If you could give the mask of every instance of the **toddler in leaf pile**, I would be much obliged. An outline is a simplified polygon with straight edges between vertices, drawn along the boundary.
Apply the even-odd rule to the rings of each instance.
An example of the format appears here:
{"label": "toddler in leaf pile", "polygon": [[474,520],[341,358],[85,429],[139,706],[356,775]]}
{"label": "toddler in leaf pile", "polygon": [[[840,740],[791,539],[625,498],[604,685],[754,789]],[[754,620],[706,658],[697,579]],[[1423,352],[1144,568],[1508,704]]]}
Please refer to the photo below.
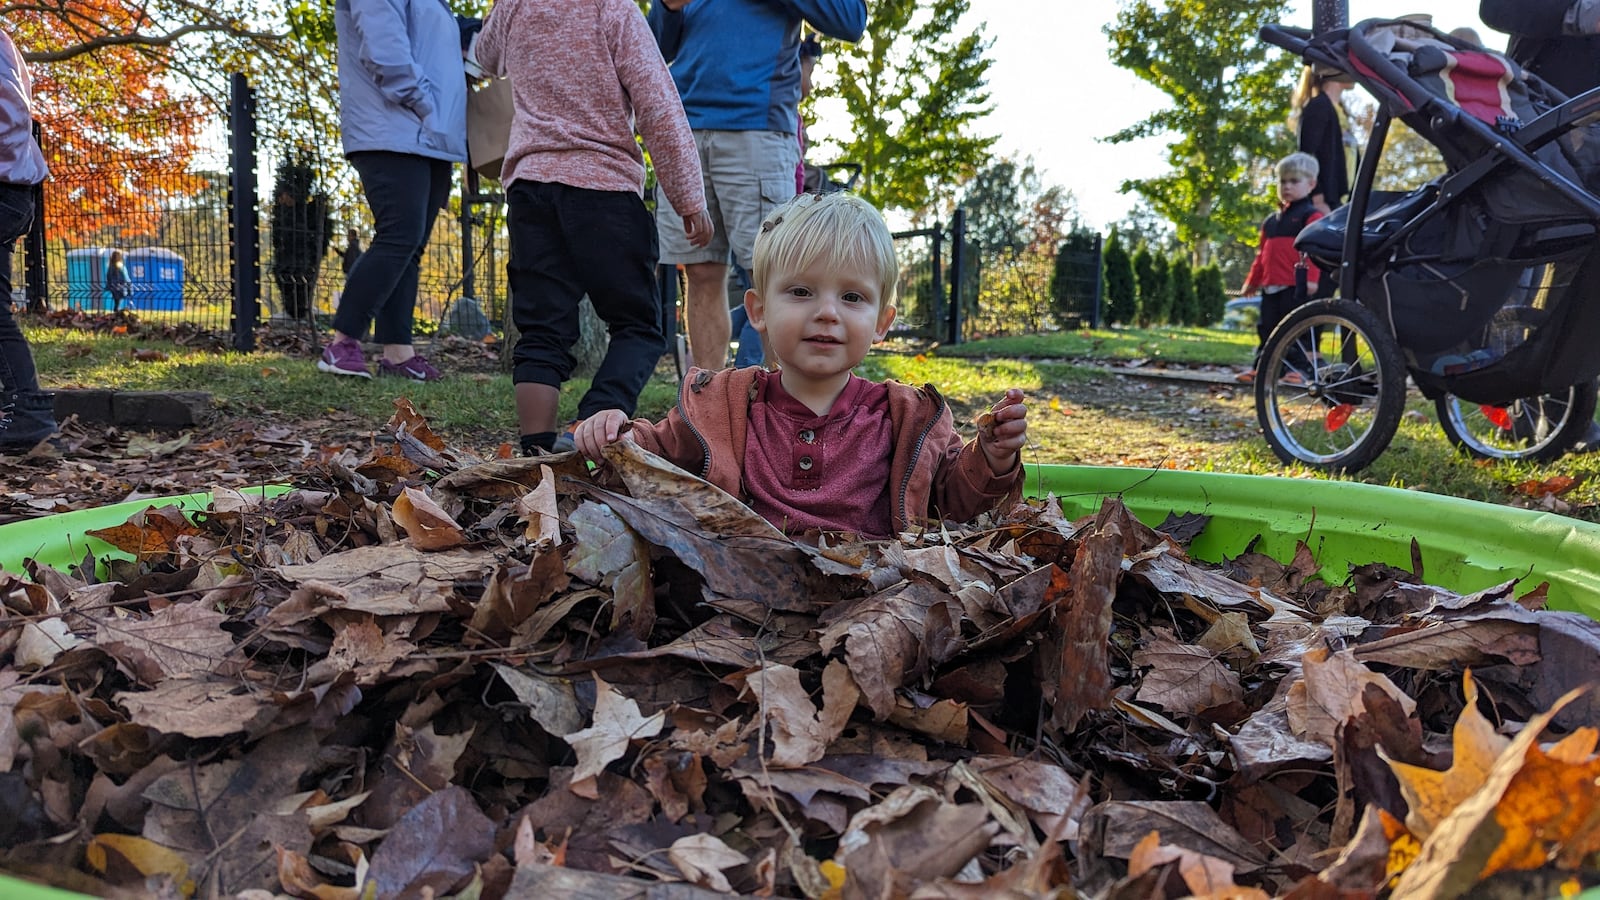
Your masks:
{"label": "toddler in leaf pile", "polygon": [[1023,480],[1020,456],[1028,424],[1021,390],[1013,388],[985,416],[976,439],[965,442],[955,429],[950,407],[934,387],[870,381],[852,373],[894,322],[898,262],[889,230],[875,207],[850,193],[802,194],[773,212],[762,224],[753,252],[753,288],[745,293],[745,307],[776,365],[776,372],[754,367],[713,372],[691,368],[681,388],[679,402],[664,421],[633,420],[617,408],[589,415],[574,434],[577,449],[593,461],[626,431],[642,447],[734,494],[787,534],[834,530],[885,539],[909,527],[942,520],[965,521],[1020,495]]}

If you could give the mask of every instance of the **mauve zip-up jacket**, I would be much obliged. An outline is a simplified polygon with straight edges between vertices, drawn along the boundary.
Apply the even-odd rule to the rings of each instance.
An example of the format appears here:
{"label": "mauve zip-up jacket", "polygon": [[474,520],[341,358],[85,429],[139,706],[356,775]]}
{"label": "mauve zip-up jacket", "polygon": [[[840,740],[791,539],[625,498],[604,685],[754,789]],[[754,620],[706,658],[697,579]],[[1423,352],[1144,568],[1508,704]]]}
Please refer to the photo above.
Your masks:
{"label": "mauve zip-up jacket", "polygon": [[658,180],[675,210],[690,215],[706,209],[698,152],[674,85],[642,14],[632,0],[499,0],[491,12],[476,43],[477,60],[490,72],[510,77],[515,109],[501,181],[553,182],[591,190],[644,192],[645,163],[634,135],[636,127],[652,157]]}
{"label": "mauve zip-up jacket", "polygon": [[[949,405],[931,384],[918,388],[888,380],[890,413],[894,434],[890,468],[891,524],[898,531],[943,520],[966,522],[991,509],[1016,502],[1022,492],[1023,474],[1020,462],[1007,474],[994,476],[976,441],[964,441],[955,429]],[[755,366],[714,372],[691,367],[680,388],[678,403],[660,423],[636,418],[627,434],[641,446],[743,500],[743,467],[751,403],[772,373]]]}

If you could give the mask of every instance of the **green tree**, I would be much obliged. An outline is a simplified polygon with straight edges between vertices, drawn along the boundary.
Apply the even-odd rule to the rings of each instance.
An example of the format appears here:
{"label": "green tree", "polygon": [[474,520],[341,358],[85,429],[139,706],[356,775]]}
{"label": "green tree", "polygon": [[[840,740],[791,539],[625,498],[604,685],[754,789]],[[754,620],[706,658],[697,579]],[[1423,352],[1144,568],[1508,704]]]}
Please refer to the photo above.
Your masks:
{"label": "green tree", "polygon": [[1073,230],[1060,244],[1056,251],[1054,269],[1050,282],[1050,292],[1058,320],[1064,327],[1077,318],[1084,323],[1090,322],[1099,299],[1100,271],[1099,234],[1079,227]]}
{"label": "green tree", "polygon": [[1040,180],[1031,159],[1021,164],[1007,157],[993,161],[981,169],[963,186],[959,204],[965,211],[968,238],[976,242],[984,254],[994,254],[1006,250],[1018,251],[1030,242],[1031,234],[1028,225],[1030,198],[1041,195]]}
{"label": "green tree", "polygon": [[1149,325],[1149,308],[1150,296],[1154,286],[1154,256],[1146,243],[1140,242],[1130,258],[1130,267],[1134,277],[1136,292],[1136,307],[1139,311],[1136,321],[1142,328]]}
{"label": "green tree", "polygon": [[1103,258],[1104,286],[1104,324],[1131,324],[1137,321],[1138,312],[1136,283],[1131,258],[1119,233],[1114,229],[1104,247]]}
{"label": "green tree", "polygon": [[1134,206],[1122,219],[1114,223],[1112,227],[1124,236],[1125,242],[1130,246],[1147,246],[1157,253],[1169,253],[1175,251],[1178,245],[1171,224],[1141,199]]}
{"label": "green tree", "polygon": [[875,0],[870,4],[866,36],[857,44],[844,46],[822,58],[818,68],[832,74],[819,78],[811,103],[829,97],[841,98],[851,122],[849,139],[823,142],[836,157],[861,164],[860,193],[882,209],[902,210],[923,221],[954,199],[949,186],[965,180],[987,163],[995,137],[976,134],[977,123],[993,106],[984,82],[991,60],[985,56],[991,42],[981,33],[959,25],[969,6],[969,0]]}
{"label": "green tree", "polygon": [[1152,253],[1150,260],[1150,281],[1139,280],[1139,321],[1144,325],[1167,325],[1173,314],[1173,267],[1166,259],[1166,253]]}
{"label": "green tree", "polygon": [[1149,137],[1172,136],[1166,157],[1173,170],[1161,176],[1125,181],[1122,189],[1135,191],[1175,226],[1180,244],[1193,247],[1195,261],[1209,262],[1211,244],[1228,236],[1245,238],[1271,206],[1271,198],[1258,195],[1243,174],[1252,159],[1281,155],[1281,135],[1290,75],[1298,61],[1258,39],[1261,25],[1280,20],[1288,10],[1289,0],[1171,0],[1159,5],[1151,0],[1127,0],[1107,30],[1111,61],[1162,91],[1171,101],[1168,107],[1106,139],[1115,144]]}
{"label": "green tree", "polygon": [[1191,325],[1196,324],[1198,317],[1193,268],[1186,255],[1178,255],[1172,259],[1169,270],[1169,282],[1172,307],[1169,316],[1169,323],[1176,325]]}
{"label": "green tree", "polygon": [[1223,317],[1227,301],[1227,295],[1222,272],[1219,266],[1213,263],[1201,267],[1195,274],[1195,290],[1197,317],[1194,324],[1201,325],[1210,325],[1219,322]]}

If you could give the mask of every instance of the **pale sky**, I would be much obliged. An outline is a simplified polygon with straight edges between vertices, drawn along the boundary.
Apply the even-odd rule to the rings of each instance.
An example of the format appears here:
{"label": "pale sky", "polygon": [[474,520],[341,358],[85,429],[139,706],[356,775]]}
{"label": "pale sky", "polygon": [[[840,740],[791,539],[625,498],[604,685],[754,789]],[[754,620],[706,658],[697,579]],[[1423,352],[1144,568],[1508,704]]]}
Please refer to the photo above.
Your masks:
{"label": "pale sky", "polygon": [[[1142,119],[1165,103],[1166,96],[1110,62],[1104,27],[1114,19],[1120,0],[971,0],[971,20],[987,22],[986,34],[991,38],[989,84],[995,105],[986,128],[999,136],[996,152],[1020,158],[1031,154],[1047,185],[1058,184],[1071,190],[1088,225],[1102,228],[1123,217],[1133,205],[1133,196],[1116,193],[1122,179],[1155,176],[1167,169],[1162,157],[1165,142],[1153,139],[1136,144],[1111,145],[1098,140]],[[1487,46],[1503,50],[1505,36],[1484,26],[1477,15],[1478,0],[1349,0],[1350,22],[1409,13],[1431,13],[1435,25],[1445,31],[1465,25],[1476,28]],[[1301,0],[1286,24],[1311,27],[1310,0]]]}

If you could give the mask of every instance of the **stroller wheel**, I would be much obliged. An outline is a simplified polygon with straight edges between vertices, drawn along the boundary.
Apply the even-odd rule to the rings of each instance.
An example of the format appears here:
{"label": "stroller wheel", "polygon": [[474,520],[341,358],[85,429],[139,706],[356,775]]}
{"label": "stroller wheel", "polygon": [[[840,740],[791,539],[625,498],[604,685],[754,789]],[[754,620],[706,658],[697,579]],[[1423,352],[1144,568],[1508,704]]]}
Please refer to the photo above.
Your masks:
{"label": "stroller wheel", "polygon": [[1387,446],[1398,429],[1405,402],[1406,370],[1398,345],[1374,313],[1352,300],[1332,299],[1311,302],[1293,311],[1274,330],[1263,345],[1256,383],[1256,411],[1263,435],[1279,459],[1329,471],[1356,471],[1370,464]]}
{"label": "stroller wheel", "polygon": [[1471,456],[1482,459],[1548,461],[1558,457],[1583,437],[1594,415],[1600,390],[1593,380],[1550,394],[1517,400],[1502,406],[1472,404],[1453,395],[1444,395],[1435,402],[1441,428],[1452,444]]}

